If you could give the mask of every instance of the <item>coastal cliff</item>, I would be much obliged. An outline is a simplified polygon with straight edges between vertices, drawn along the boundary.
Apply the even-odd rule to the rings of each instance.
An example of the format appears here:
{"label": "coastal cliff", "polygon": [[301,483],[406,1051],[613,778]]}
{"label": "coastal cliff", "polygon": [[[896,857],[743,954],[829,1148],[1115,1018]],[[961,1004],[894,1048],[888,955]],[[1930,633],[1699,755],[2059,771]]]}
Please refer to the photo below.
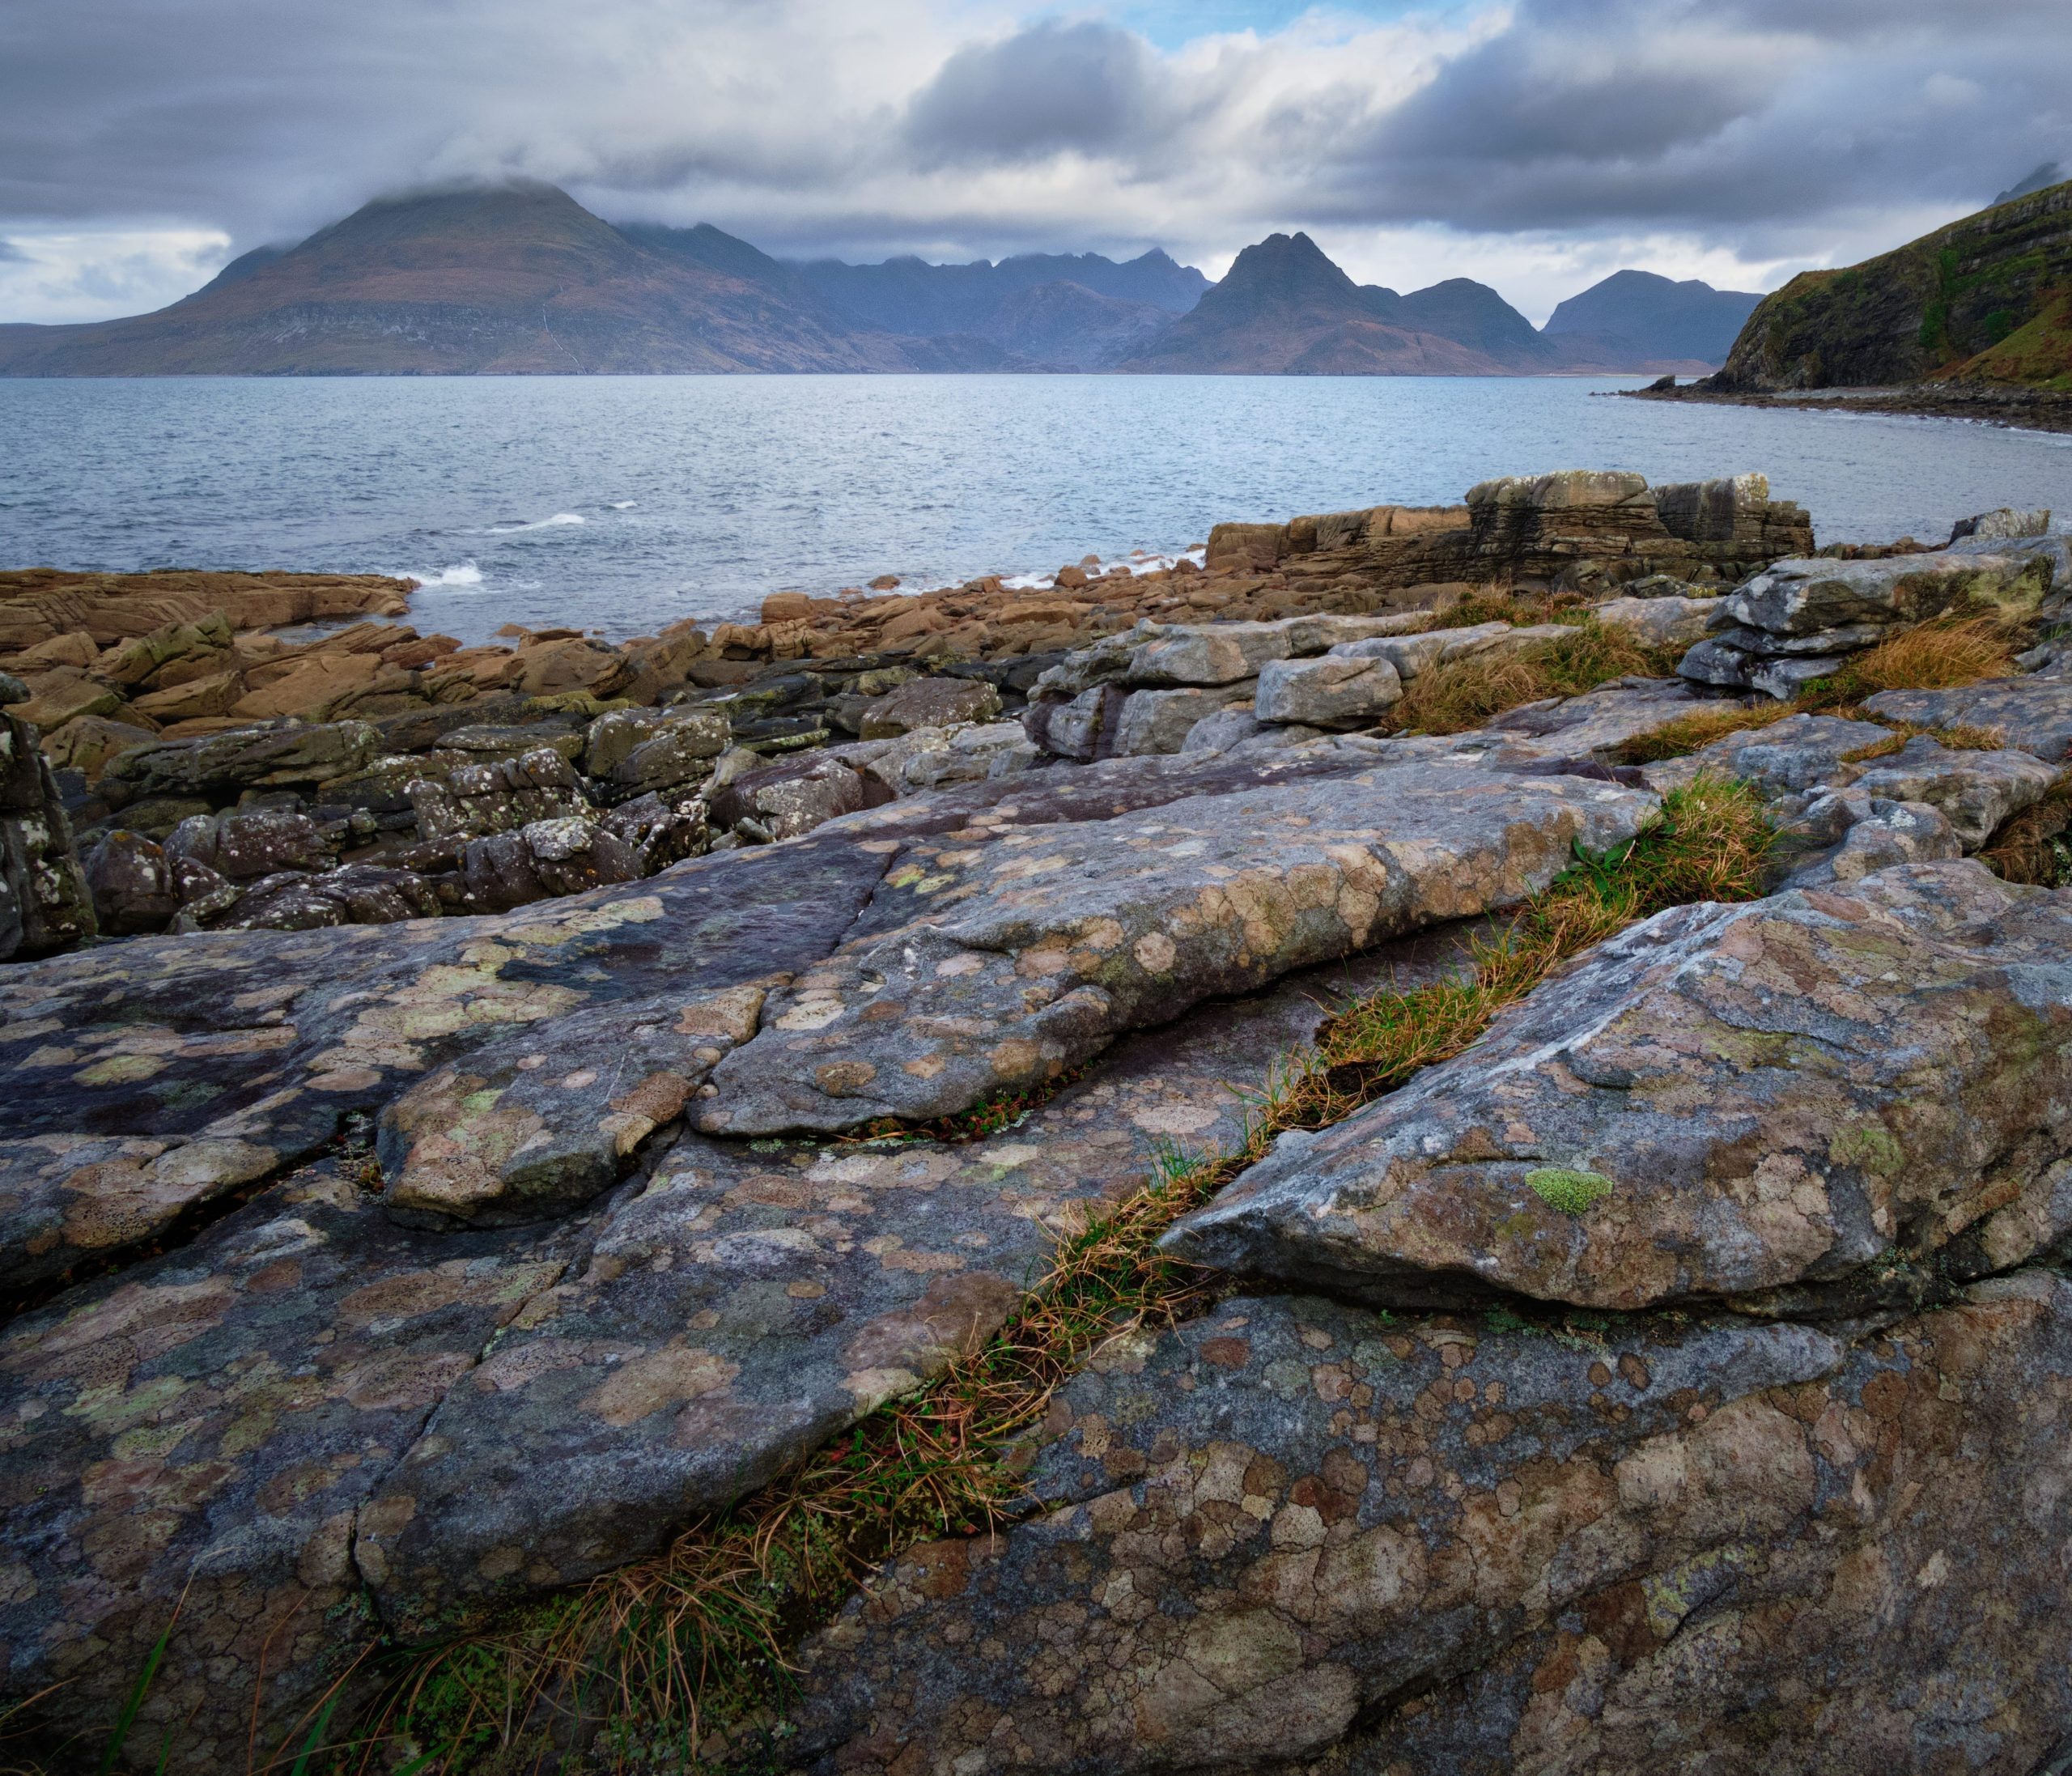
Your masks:
{"label": "coastal cliff", "polygon": [[2072,390],[2072,183],[2063,183],[2011,199],[1856,266],[1802,274],[1756,308],[1720,372],[1698,385],[1702,393],[1747,394],[1936,382],[1993,389]]}

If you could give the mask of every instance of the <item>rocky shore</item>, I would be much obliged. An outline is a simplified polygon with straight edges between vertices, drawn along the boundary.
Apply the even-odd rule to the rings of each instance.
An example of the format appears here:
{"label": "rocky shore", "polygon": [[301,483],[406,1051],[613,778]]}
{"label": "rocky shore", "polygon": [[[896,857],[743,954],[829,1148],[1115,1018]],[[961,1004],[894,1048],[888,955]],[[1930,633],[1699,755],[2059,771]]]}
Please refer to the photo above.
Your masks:
{"label": "rocky shore", "polygon": [[1705,385],[1705,379],[1680,384],[1670,376],[1645,388],[1618,391],[1621,397],[1763,407],[1960,419],[2012,428],[2054,432],[2072,431],[2072,396],[2061,392],[1995,385],[1933,382],[1915,385],[1756,391],[1719,389]]}
{"label": "rocky shore", "polygon": [[[1573,472],[1477,486],[1462,503],[1217,526],[1199,567],[766,603],[759,624],[677,628],[618,646],[551,631],[481,649],[414,633],[392,581],[0,580],[0,1638],[24,1745],[48,1770],[305,1768],[1310,1773],[2040,1771],[2072,1744],[2072,911],[2071,552],[2046,513],[1985,513],[1944,544],[1819,552],[1805,515],[1753,476],[1652,489],[1635,475]],[[605,1670],[499,1691],[529,1657],[551,1664],[594,1598],[633,1599],[599,1643],[677,1673],[652,1691]],[[881,1448],[910,1464],[817,1516],[800,1479]],[[1144,1279],[1066,1332],[1067,1278],[1115,1250]]]}

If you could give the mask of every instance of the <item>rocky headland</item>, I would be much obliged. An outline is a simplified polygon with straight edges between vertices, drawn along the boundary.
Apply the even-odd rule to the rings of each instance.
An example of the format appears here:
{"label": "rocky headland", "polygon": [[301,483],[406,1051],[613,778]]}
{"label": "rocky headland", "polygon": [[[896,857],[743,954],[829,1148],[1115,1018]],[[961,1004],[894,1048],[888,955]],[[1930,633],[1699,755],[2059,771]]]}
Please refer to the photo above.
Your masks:
{"label": "rocky headland", "polygon": [[56,1770],[771,1769],[957,1776],[975,1772],[2041,1771],[2072,1745],[2072,1076],[2071,551],[2044,513],[1985,513],[1942,544],[1819,550],[1805,515],[1755,475],[1653,489],[1636,475],[1577,472],[1483,484],[1462,503],[1217,526],[1199,565],[766,601],[759,623],[681,627],[622,644],[551,631],[475,648],[409,627],[405,584],[274,576],[7,576],[0,589],[0,1612],[15,1754]]}
{"label": "rocky headland", "polygon": [[1640,397],[1955,417],[2057,432],[2072,428],[2072,183],[2061,182],[2003,198],[1994,206],[1858,266],[1802,274],[1755,308],[1720,371],[1681,387],[1666,376]]}

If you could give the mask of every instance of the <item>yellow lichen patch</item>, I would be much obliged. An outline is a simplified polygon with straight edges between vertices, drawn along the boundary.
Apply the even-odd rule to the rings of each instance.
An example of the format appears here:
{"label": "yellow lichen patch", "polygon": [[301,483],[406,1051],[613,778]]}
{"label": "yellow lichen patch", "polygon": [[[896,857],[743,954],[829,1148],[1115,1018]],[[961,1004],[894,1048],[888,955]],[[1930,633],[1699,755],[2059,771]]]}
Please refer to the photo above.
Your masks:
{"label": "yellow lichen patch", "polygon": [[616,1428],[625,1429],[663,1408],[702,1397],[728,1387],[739,1373],[739,1365],[705,1349],[686,1346],[669,1346],[624,1362],[605,1382],[582,1400],[580,1408]]}

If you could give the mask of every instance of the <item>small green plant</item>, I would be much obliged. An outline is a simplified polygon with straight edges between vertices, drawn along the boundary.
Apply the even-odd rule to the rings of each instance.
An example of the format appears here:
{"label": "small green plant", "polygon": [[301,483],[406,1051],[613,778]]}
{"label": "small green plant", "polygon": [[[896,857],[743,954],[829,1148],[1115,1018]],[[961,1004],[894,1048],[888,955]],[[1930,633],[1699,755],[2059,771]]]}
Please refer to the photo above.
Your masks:
{"label": "small green plant", "polygon": [[1547,1205],[1562,1213],[1578,1217],[1612,1192],[1615,1188],[1611,1179],[1594,1171],[1560,1167],[1542,1167],[1527,1173],[1525,1183]]}

